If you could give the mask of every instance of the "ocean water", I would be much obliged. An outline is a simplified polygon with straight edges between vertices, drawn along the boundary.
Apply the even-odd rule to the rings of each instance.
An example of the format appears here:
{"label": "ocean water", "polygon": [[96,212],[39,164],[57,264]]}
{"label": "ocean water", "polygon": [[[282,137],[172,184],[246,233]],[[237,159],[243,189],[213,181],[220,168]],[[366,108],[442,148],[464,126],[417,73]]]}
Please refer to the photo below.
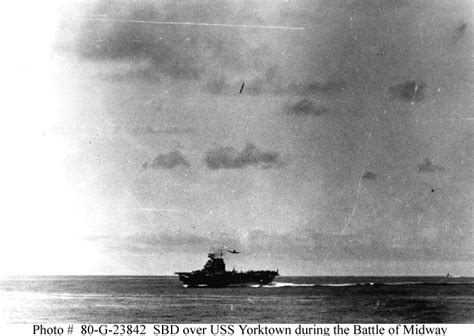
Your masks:
{"label": "ocean water", "polygon": [[147,277],[125,276],[57,276],[53,277],[18,277],[0,280],[0,321],[10,323],[200,323],[403,323],[474,323],[474,278],[408,277],[279,277],[271,285],[260,287],[224,288],[184,288],[176,277],[160,276]]}

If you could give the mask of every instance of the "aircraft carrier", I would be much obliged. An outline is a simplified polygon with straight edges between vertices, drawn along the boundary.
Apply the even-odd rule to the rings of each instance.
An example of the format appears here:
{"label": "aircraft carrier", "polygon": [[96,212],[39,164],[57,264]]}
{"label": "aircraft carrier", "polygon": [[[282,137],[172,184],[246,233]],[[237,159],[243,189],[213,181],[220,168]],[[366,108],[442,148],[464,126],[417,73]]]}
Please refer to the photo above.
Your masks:
{"label": "aircraft carrier", "polygon": [[[237,286],[260,285],[266,285],[272,282],[275,277],[279,275],[278,271],[261,270],[255,271],[251,270],[246,272],[238,272],[234,269],[231,271],[226,271],[223,256],[223,251],[220,249],[208,254],[209,259],[204,266],[202,270],[198,270],[190,272],[175,272],[186,287],[226,287]],[[234,250],[229,253],[240,253]]]}

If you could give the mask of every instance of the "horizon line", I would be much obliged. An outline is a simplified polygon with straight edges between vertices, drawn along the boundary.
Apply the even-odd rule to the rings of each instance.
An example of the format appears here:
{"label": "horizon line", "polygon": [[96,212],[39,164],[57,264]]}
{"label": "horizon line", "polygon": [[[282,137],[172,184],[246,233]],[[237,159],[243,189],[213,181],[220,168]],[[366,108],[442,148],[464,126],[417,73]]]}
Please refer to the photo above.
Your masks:
{"label": "horizon line", "polygon": [[[109,274],[13,274],[11,275],[0,275],[0,279],[3,279],[11,277],[179,277],[175,274]],[[453,279],[466,278],[474,278],[474,274],[472,275],[449,275],[451,276],[443,275],[423,275],[419,274],[413,275],[300,275],[302,274],[296,275],[279,275],[279,277],[318,277],[322,278],[333,277],[343,277],[347,278],[354,277],[354,278],[361,277],[425,277],[433,277]]]}

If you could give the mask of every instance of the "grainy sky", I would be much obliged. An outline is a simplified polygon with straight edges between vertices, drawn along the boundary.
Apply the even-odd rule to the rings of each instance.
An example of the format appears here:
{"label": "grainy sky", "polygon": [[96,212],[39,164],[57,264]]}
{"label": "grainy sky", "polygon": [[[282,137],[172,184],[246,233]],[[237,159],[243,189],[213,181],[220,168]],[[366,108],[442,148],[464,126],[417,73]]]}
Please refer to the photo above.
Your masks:
{"label": "grainy sky", "polygon": [[[45,107],[44,118],[33,118],[36,124],[24,126],[18,164],[11,182],[15,206],[11,208],[13,219],[4,224],[3,251],[17,257],[0,265],[8,274],[164,274],[201,268],[210,246],[223,246],[243,251],[237,256],[228,256],[227,265],[239,269],[277,269],[284,275],[473,275],[473,125],[473,10],[471,1],[212,1],[189,2],[153,1],[136,3],[105,1],[70,3],[61,7],[58,26],[42,79],[26,86],[25,90],[40,87],[41,99],[23,103],[25,117]],[[161,24],[157,22],[219,23],[226,26]],[[18,78],[28,79],[28,65],[18,70]]]}

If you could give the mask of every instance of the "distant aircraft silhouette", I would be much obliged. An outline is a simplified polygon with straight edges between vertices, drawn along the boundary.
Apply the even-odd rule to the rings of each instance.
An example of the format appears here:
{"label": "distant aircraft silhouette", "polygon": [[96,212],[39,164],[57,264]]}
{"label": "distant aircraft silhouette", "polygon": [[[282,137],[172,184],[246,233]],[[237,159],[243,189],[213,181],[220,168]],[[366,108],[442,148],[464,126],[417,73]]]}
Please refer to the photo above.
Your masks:
{"label": "distant aircraft silhouette", "polygon": [[239,92],[240,95],[243,91],[244,87],[244,82],[243,82]]}
{"label": "distant aircraft silhouette", "polygon": [[229,253],[238,254],[242,252],[236,251],[234,248],[234,250],[227,250]]}

